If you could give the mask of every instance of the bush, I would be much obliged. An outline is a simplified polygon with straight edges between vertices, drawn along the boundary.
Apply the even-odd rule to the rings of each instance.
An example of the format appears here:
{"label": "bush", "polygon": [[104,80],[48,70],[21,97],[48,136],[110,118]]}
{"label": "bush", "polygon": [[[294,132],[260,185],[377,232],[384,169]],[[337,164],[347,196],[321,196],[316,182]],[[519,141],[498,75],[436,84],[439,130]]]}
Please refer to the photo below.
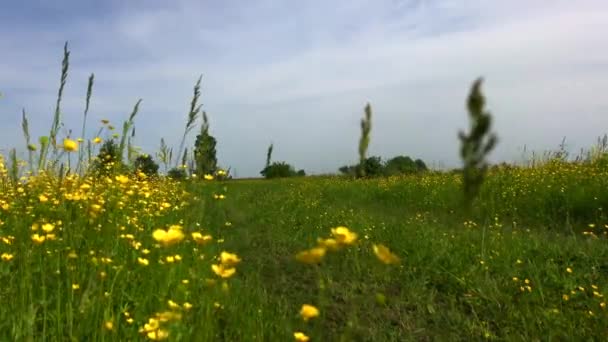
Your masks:
{"label": "bush", "polygon": [[172,169],[168,171],[167,176],[168,177],[175,180],[183,180],[187,178],[187,174],[184,168],[172,168]]}
{"label": "bush", "polygon": [[156,176],[158,173],[159,166],[153,159],[150,155],[140,155],[135,159],[134,164],[134,168],[136,171],[140,171],[148,176]]}
{"label": "bush", "polygon": [[385,173],[388,175],[411,174],[416,173],[427,170],[427,168],[425,164],[422,160],[418,159],[414,161],[410,157],[406,156],[397,156],[387,161],[385,165]]}
{"label": "bush", "polygon": [[276,178],[281,178],[299,176],[305,176],[305,171],[300,169],[297,173],[291,165],[285,162],[275,162],[264,168],[260,173],[267,179]]}
{"label": "bush", "polygon": [[122,163],[120,156],[120,152],[119,145],[112,139],[105,141],[101,147],[99,152],[93,165],[93,169],[96,174],[106,175],[115,172],[122,172],[127,170],[127,166]]}

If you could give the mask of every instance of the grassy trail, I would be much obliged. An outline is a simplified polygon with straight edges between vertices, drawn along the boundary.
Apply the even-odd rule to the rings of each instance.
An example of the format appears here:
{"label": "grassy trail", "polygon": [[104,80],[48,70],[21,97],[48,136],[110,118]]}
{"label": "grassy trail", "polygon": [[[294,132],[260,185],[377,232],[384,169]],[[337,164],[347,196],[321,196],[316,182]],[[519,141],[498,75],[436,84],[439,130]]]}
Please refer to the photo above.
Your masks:
{"label": "grassy trail", "polygon": [[[493,338],[523,340],[566,338],[582,334],[597,337],[605,332],[601,325],[607,321],[600,290],[594,290],[606,282],[607,254],[603,241],[589,240],[583,236],[509,227],[487,218],[488,225],[467,226],[448,210],[418,211],[404,203],[381,204],[365,193],[375,186],[373,182],[356,184],[346,191],[340,184],[322,180],[316,183],[308,181],[234,182],[228,185],[228,197],[216,219],[208,217],[210,226],[222,226],[225,216],[233,225],[215,232],[225,238],[225,249],[237,251],[245,260],[239,274],[239,296],[259,305],[262,312],[255,330],[264,328],[267,337],[284,340],[295,330],[304,330],[317,340],[369,341],[374,340],[455,340],[471,338]],[[295,253],[314,245],[318,237],[327,236],[330,228],[345,225],[360,234],[361,242],[358,246],[328,256],[319,267],[298,263],[294,258]],[[384,243],[404,260],[400,266],[387,266],[378,262],[371,252],[371,242]],[[321,316],[317,321],[303,325],[296,315],[302,303],[312,303],[320,308]]]}

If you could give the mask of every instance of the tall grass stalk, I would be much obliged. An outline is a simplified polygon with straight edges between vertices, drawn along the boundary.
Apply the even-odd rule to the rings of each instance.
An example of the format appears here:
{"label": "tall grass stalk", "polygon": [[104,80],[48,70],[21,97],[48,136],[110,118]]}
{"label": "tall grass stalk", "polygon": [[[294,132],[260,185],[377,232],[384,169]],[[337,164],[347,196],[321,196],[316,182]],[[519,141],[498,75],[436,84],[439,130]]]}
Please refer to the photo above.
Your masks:
{"label": "tall grass stalk", "polygon": [[[200,89],[202,78],[202,74],[197,81],[194,87],[194,92],[193,97],[191,103],[187,121],[183,135],[179,146],[178,157],[182,152],[184,148],[185,142],[187,135],[194,127],[197,118],[203,104],[197,104],[200,97]],[[176,163],[176,167],[178,166]]]}
{"label": "tall grass stalk", "polygon": [[62,69],[60,82],[53,120],[49,134],[48,139],[50,143],[41,144],[41,153],[39,163],[39,169],[45,169],[46,165],[46,161],[48,154],[48,149],[52,144],[53,150],[53,154],[56,155],[57,151],[57,134],[60,126],[61,118],[61,101],[68,74],[69,66],[69,60],[70,52],[68,49],[68,42],[66,42],[64,46],[64,54],[62,62]]}
{"label": "tall grass stalk", "polygon": [[[86,132],[86,126],[88,113],[89,109],[90,101],[92,94],[92,90],[94,82],[94,74],[92,73],[88,79],[87,93],[86,95],[85,108],[83,116],[83,121],[81,137],[83,141],[87,141]],[[77,167],[76,172],[82,172],[83,168],[83,159],[85,152],[81,147],[78,153],[78,163]]]}

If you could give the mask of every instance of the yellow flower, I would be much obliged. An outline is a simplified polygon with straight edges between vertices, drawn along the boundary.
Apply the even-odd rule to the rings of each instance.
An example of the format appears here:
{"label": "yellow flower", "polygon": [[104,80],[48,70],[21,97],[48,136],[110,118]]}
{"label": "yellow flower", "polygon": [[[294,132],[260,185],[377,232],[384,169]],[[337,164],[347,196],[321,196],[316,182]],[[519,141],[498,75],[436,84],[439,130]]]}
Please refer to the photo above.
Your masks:
{"label": "yellow flower", "polygon": [[188,302],[186,302],[182,305],[185,310],[189,310],[194,306]]}
{"label": "yellow flower", "polygon": [[124,184],[128,183],[129,179],[127,176],[123,175],[119,175],[115,177],[116,181],[117,181],[122,184]]}
{"label": "yellow flower", "polygon": [[155,330],[159,329],[159,320],[155,318],[150,318],[148,321],[148,323],[144,324],[144,328],[142,330],[145,332],[155,331]]}
{"label": "yellow flower", "polygon": [[236,254],[230,253],[223,251],[220,255],[220,260],[221,264],[228,267],[233,266],[241,262],[241,260]]}
{"label": "yellow flower", "polygon": [[152,340],[163,340],[168,338],[169,334],[166,330],[160,329],[152,331],[151,331],[147,333],[147,337]]}
{"label": "yellow flower", "polygon": [[382,262],[386,264],[396,264],[400,263],[400,261],[399,257],[394,254],[385,246],[381,244],[376,245],[374,243],[373,248],[374,253],[378,259]]}
{"label": "yellow flower", "polygon": [[296,255],[296,260],[304,263],[311,264],[319,263],[322,260],[326,253],[326,249],[323,247],[316,247],[309,250],[302,251],[297,254]]}
{"label": "yellow flower", "polygon": [[209,174],[205,174],[204,177],[205,180],[212,180],[214,179],[213,175]]}
{"label": "yellow flower", "polygon": [[77,290],[80,289],[80,285],[75,283],[73,285],[72,283],[72,288],[73,290]]}
{"label": "yellow flower", "polygon": [[300,314],[303,320],[306,321],[319,316],[319,310],[315,306],[307,304],[304,304],[300,310]]}
{"label": "yellow flower", "polygon": [[294,332],[294,337],[297,342],[306,342],[310,340],[310,339],[308,336],[301,332]]}
{"label": "yellow flower", "polygon": [[232,267],[230,267],[226,268],[225,266],[221,264],[217,265],[212,263],[211,267],[214,273],[219,276],[223,278],[228,278],[234,275],[236,271],[236,269]]}
{"label": "yellow flower", "polygon": [[338,243],[346,245],[350,245],[354,243],[357,239],[357,234],[351,231],[346,227],[342,226],[338,226],[340,227],[332,228],[331,230],[332,234],[338,242]]}
{"label": "yellow flower", "polygon": [[170,309],[179,309],[180,307],[180,305],[175,302],[171,300],[168,300],[168,305]]}
{"label": "yellow flower", "polygon": [[104,324],[104,328],[110,331],[112,331],[114,328],[113,322],[111,321],[106,321]]}
{"label": "yellow flower", "polygon": [[3,261],[9,261],[13,259],[14,258],[14,254],[2,253],[0,257]]}
{"label": "yellow flower", "polygon": [[42,203],[46,202],[48,201],[48,197],[47,197],[43,194],[42,193],[39,197],[39,201]]}
{"label": "yellow flower", "polygon": [[47,233],[49,233],[53,231],[55,227],[53,226],[55,225],[48,223],[46,223],[42,225],[42,230]]}
{"label": "yellow flower", "polygon": [[569,267],[567,267],[566,270],[568,273],[572,273],[573,272],[571,268]]}
{"label": "yellow flower", "polygon": [[96,137],[92,140],[94,144],[98,144],[102,142],[102,139],[100,137]]}
{"label": "yellow flower", "polygon": [[192,239],[198,244],[204,244],[212,240],[212,236],[210,235],[202,235],[201,233],[197,232],[193,232],[192,234],[191,232]]}
{"label": "yellow flower", "polygon": [[45,236],[42,236],[38,234],[33,234],[31,237],[32,241],[37,244],[40,244],[44,242],[46,238]]}
{"label": "yellow flower", "polygon": [[336,239],[330,238],[325,239],[319,238],[317,241],[319,245],[320,246],[326,248],[331,251],[335,251],[339,249],[340,245],[338,243]]}
{"label": "yellow flower", "polygon": [[145,266],[149,265],[149,260],[144,258],[138,257],[137,260],[139,264]]}
{"label": "yellow flower", "polygon": [[182,230],[175,227],[179,227],[180,226],[171,226],[168,230],[158,229],[153,232],[153,238],[164,245],[167,246],[180,242],[184,237]]}
{"label": "yellow flower", "polygon": [[67,152],[71,152],[79,150],[78,149],[78,144],[76,141],[66,138],[63,142],[63,147]]}

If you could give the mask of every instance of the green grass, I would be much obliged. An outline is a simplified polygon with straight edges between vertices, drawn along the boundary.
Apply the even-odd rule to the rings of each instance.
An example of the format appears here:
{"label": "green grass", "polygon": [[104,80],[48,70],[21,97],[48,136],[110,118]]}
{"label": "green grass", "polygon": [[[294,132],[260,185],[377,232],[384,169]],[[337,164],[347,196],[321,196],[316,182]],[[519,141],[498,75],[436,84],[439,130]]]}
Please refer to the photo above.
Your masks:
{"label": "green grass", "polygon": [[[60,181],[53,177],[35,176],[26,185],[14,186],[4,177],[0,199],[0,252],[14,256],[0,263],[2,309],[0,313],[0,340],[75,340],[106,341],[143,339],[146,334],[138,331],[157,313],[168,311],[181,314],[181,318],[161,323],[170,340],[195,341],[292,341],[294,331],[303,331],[314,341],[466,340],[475,339],[527,340],[603,339],[608,321],[604,306],[608,274],[608,250],[605,245],[606,173],[599,164],[550,163],[538,168],[496,170],[491,173],[475,207],[473,222],[462,216],[459,177],[445,173],[383,179],[303,178],[270,181],[262,180],[188,182],[181,184],[166,180],[104,179],[68,177]],[[345,226],[359,235],[358,243],[327,254],[319,265],[300,264],[294,255],[317,244],[317,238],[330,236],[331,227]],[[234,277],[222,281],[210,269],[220,251],[236,252],[242,260]],[[183,226],[185,240],[165,247],[153,240],[152,231],[175,224]],[[385,265],[375,258],[371,247],[374,242],[386,245],[403,260],[400,265]],[[320,316],[305,323],[298,314],[302,304],[312,304],[320,309]],[[33,243],[31,234],[45,235],[40,225],[53,222],[56,239]],[[214,242],[198,246],[190,236],[191,231],[213,235]],[[147,267],[138,263],[138,257],[149,260]],[[166,258],[177,255],[182,259],[171,263]],[[215,199],[214,194],[226,194],[226,199]],[[180,305],[172,308],[169,299]]]}

